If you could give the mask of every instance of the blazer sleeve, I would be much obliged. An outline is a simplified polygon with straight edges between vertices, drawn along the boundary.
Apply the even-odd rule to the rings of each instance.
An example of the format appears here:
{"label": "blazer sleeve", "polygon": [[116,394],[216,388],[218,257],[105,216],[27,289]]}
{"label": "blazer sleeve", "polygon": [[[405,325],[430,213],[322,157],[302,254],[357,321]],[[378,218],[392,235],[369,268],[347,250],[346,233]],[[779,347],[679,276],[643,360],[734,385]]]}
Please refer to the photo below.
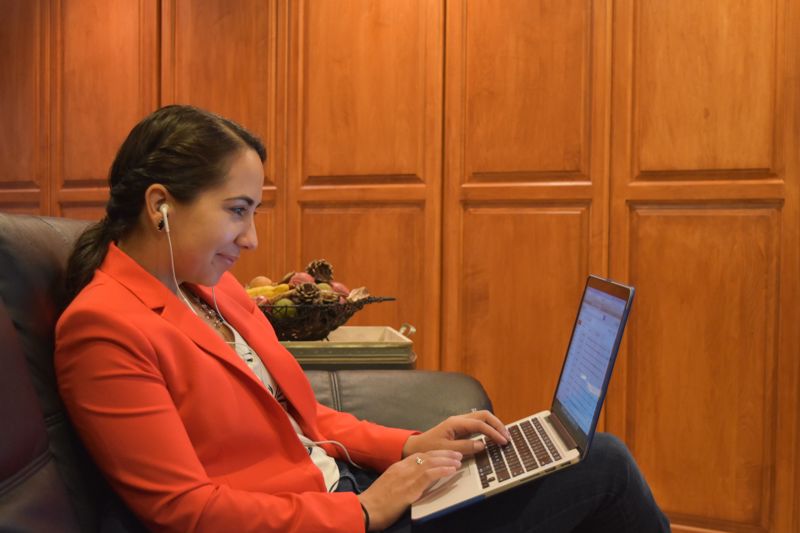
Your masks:
{"label": "blazer sleeve", "polygon": [[314,492],[275,494],[237,490],[210,479],[195,452],[158,367],[157,353],[146,334],[124,319],[85,309],[66,312],[58,326],[55,361],[60,391],[71,418],[91,455],[124,501],[155,531],[204,532],[234,531],[239,532],[326,532],[363,531],[364,525],[360,507],[355,494]]}
{"label": "blazer sleeve", "polygon": [[384,471],[392,464],[402,459],[402,449],[409,437],[420,432],[401,429],[391,428],[358,419],[351,414],[337,411],[321,404],[317,404],[317,423],[320,430],[327,439],[341,442],[347,449],[352,460],[360,466],[368,467],[380,472]]}

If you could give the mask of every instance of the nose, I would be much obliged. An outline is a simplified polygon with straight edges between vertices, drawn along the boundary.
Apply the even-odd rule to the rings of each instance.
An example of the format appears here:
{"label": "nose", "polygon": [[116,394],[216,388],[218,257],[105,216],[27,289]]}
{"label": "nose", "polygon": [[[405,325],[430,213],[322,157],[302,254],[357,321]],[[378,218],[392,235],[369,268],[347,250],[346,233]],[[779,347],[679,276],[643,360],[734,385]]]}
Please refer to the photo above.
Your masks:
{"label": "nose", "polygon": [[237,237],[236,244],[241,248],[251,250],[257,248],[258,243],[257,233],[253,217],[251,217],[247,228]]}

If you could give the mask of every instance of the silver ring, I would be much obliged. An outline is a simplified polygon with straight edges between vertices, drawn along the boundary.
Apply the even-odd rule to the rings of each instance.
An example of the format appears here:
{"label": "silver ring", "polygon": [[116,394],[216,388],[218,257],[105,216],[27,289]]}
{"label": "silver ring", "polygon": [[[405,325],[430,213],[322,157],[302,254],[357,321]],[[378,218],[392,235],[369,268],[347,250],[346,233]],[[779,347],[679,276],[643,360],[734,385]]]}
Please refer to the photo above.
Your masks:
{"label": "silver ring", "polygon": [[420,465],[423,464],[424,460],[418,456],[417,458],[416,456],[416,463]]}

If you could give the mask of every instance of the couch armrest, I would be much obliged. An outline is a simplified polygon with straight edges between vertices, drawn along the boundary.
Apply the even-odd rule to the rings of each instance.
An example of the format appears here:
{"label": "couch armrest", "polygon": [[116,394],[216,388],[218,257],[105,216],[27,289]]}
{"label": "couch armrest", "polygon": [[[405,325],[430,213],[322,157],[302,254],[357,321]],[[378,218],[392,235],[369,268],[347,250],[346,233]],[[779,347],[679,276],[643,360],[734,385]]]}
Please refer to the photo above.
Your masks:
{"label": "couch armrest", "polygon": [[465,373],[413,370],[307,370],[306,374],[320,402],[337,410],[352,413],[357,417],[387,426],[425,431],[449,416],[468,412],[472,409],[492,409],[491,403],[485,391],[479,382]]}

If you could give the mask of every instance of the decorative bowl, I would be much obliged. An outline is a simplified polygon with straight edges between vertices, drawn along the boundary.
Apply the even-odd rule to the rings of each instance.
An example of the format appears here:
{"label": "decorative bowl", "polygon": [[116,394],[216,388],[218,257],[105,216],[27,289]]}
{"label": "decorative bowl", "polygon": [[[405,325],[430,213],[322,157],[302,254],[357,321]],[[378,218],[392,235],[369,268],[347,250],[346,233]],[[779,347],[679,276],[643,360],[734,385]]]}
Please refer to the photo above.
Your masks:
{"label": "decorative bowl", "polygon": [[312,341],[326,339],[329,333],[345,323],[358,311],[368,304],[396,300],[392,297],[378,297],[370,296],[354,302],[333,303],[297,304],[288,310],[284,307],[261,303],[260,308],[272,325],[279,340],[284,341]]}

